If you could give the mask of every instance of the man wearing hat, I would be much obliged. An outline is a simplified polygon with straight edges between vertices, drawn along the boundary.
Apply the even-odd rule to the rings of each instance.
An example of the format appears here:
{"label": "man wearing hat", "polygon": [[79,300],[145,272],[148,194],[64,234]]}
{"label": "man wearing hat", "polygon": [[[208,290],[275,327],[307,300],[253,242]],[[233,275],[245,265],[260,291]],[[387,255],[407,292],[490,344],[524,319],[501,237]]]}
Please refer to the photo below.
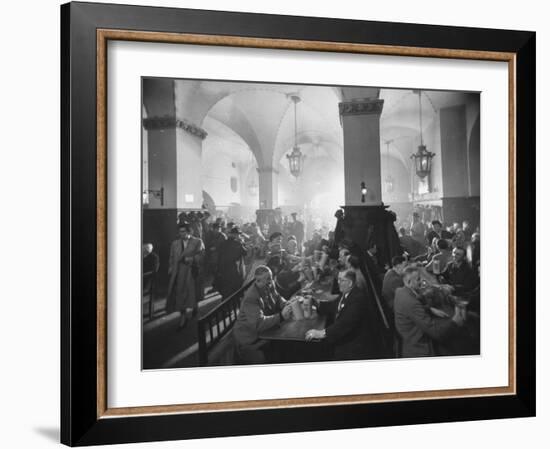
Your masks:
{"label": "man wearing hat", "polygon": [[172,242],[170,249],[169,263],[168,268],[169,280],[167,298],[167,312],[179,311],[181,315],[179,325],[180,328],[184,327],[194,311],[197,309],[197,302],[200,298],[198,290],[200,286],[197,280],[197,268],[201,261],[204,250],[204,246],[202,240],[191,235],[191,225],[187,222],[180,222],[178,232],[178,238]]}
{"label": "man wearing hat", "polygon": [[211,228],[206,235],[205,243],[206,247],[208,262],[208,266],[211,274],[217,274],[218,267],[219,251],[222,243],[227,240],[227,236],[222,232],[222,226],[220,222],[217,221],[211,225]]}
{"label": "man wearing hat", "polygon": [[245,270],[244,256],[248,253],[241,238],[242,232],[238,226],[234,226],[229,231],[227,240],[223,241],[219,246],[218,261],[218,271],[214,283],[214,288],[221,294],[224,299],[228,297],[242,286],[246,275]]}

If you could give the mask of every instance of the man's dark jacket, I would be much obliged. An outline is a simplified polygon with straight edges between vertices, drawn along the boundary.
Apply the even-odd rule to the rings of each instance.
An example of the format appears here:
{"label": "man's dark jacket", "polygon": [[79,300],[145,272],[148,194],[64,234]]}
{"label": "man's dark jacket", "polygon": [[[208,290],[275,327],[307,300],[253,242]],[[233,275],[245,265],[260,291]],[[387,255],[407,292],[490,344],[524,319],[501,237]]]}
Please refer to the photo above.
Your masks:
{"label": "man's dark jacket", "polygon": [[383,357],[382,345],[380,339],[381,334],[378,311],[374,302],[369,300],[366,293],[356,287],[354,287],[341,303],[340,310],[337,310],[341,297],[334,301],[320,304],[320,313],[334,316],[334,321],[326,329],[326,342],[334,347],[334,360],[370,359]]}

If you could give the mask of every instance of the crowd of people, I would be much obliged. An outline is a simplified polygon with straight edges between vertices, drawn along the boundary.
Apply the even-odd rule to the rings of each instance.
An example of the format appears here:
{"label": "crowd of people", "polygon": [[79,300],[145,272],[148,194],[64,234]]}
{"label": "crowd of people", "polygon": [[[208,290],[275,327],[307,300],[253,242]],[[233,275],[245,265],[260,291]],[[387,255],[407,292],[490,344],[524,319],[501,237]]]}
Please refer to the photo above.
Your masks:
{"label": "crowd of people", "polygon": [[[253,284],[245,293],[234,329],[234,334],[240,359],[245,363],[261,363],[269,360],[269,349],[265,341],[259,339],[260,333],[292,318],[291,302],[294,295],[307,284],[331,280],[332,301],[316,302],[317,311],[327,315],[326,328],[306,331],[305,340],[323,340],[331,347],[336,360],[445,355],[479,353],[479,280],[480,238],[479,229],[473,230],[468,222],[454,223],[445,227],[438,219],[426,224],[415,213],[409,223],[400,223],[398,230],[402,251],[387,264],[380,263],[376,243],[371,243],[367,251],[362,251],[356,244],[341,237],[341,230],[308,230],[295,213],[277,222],[259,226],[255,222],[243,223],[199,212],[179,215],[179,237],[172,242],[168,267],[169,277],[167,311],[180,311],[180,327],[185,327],[206,291],[215,290],[225,299],[253,278]],[[150,257],[152,249],[148,244],[143,257]],[[158,258],[155,267],[158,271]]]}
{"label": "crowd of people", "polygon": [[403,357],[412,357],[461,354],[479,354],[480,286],[480,237],[479,228],[473,230],[468,220],[461,223],[455,222],[445,227],[438,219],[427,223],[420,220],[419,214],[414,213],[409,226],[405,223],[399,230],[400,242],[405,254],[393,258],[391,268],[386,271],[383,281],[382,295],[392,314],[399,348],[398,354]]}

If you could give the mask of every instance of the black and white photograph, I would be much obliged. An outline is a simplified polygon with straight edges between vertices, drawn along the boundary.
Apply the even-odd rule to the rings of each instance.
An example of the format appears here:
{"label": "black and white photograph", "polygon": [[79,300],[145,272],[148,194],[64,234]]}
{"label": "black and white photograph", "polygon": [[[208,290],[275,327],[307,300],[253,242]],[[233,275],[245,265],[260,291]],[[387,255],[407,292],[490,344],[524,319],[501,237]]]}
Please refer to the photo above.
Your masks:
{"label": "black and white photograph", "polygon": [[277,83],[231,80],[142,77],[142,174],[141,209],[142,283],[142,370],[238,365],[332,362],[379,359],[480,356],[480,244],[480,92],[409,88]]}
{"label": "black and white photograph", "polygon": [[1,447],[43,449],[65,447],[240,449],[379,447],[463,449],[481,447],[515,449],[547,439],[550,417],[550,351],[549,303],[543,281],[550,268],[543,241],[550,218],[549,150],[550,34],[543,2],[464,2],[446,5],[434,0],[378,2],[323,2],[224,0],[101,0],[83,1],[31,0],[4,4],[2,33],[3,214],[3,343]]}

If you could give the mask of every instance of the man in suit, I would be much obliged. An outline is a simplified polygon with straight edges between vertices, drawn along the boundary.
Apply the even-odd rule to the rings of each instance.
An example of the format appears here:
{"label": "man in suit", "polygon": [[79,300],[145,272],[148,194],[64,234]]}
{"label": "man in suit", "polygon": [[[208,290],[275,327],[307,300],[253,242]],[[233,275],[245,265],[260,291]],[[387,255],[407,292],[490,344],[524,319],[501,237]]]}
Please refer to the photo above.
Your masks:
{"label": "man in suit", "polygon": [[167,298],[167,312],[179,311],[181,314],[179,325],[180,329],[185,326],[189,317],[197,307],[198,288],[200,287],[197,275],[199,266],[202,262],[202,258],[204,251],[204,246],[202,240],[191,235],[191,228],[190,224],[186,222],[182,222],[179,226],[179,238],[173,241],[170,248],[169,264],[168,268],[169,280]]}
{"label": "man in suit", "polygon": [[259,334],[278,325],[291,316],[291,307],[281,296],[275,288],[271,271],[266,265],[259,265],[254,272],[255,281],[246,292],[241,304],[239,312],[233,330],[238,355],[245,363],[266,363],[266,358],[264,351],[266,342],[259,339]]}
{"label": "man in suit", "polygon": [[443,312],[436,309],[430,309],[424,302],[420,293],[420,273],[418,267],[407,267],[403,275],[404,287],[396,289],[394,305],[396,329],[402,339],[401,357],[422,357],[435,355],[433,340],[441,340],[452,336],[464,322],[463,312],[459,308],[455,308],[455,312],[452,318],[448,316]]}
{"label": "man in suit", "polygon": [[373,305],[364,292],[356,287],[356,273],[352,270],[347,270],[339,273],[338,282],[341,293],[338,300],[327,303],[318,303],[318,311],[322,314],[333,313],[334,321],[323,330],[310,329],[306,333],[306,341],[317,340],[324,340],[334,347],[334,360],[354,360],[379,358],[383,354],[380,342],[380,331],[377,321],[378,313]]}
{"label": "man in suit", "polygon": [[246,272],[244,258],[247,254],[247,250],[241,237],[242,233],[238,226],[235,226],[230,229],[226,240],[222,241],[219,246],[218,253],[218,268],[214,283],[214,287],[222,296],[225,299],[242,287],[246,276]]}
{"label": "man in suit", "polygon": [[449,262],[443,275],[446,280],[454,287],[454,294],[459,295],[465,295],[476,287],[478,283],[475,273],[466,259],[466,250],[462,247],[455,247],[452,251],[452,260]]}
{"label": "man in suit", "polygon": [[210,230],[206,233],[206,237],[205,242],[208,264],[210,271],[213,274],[217,273],[218,267],[218,263],[220,247],[223,242],[227,240],[227,236],[222,232],[221,227],[221,223],[217,221],[218,222],[213,223]]}
{"label": "man in suit", "polygon": [[432,224],[432,229],[427,232],[426,241],[427,239],[427,245],[431,245],[434,238],[441,239],[451,239],[452,235],[447,230],[443,229],[442,223],[438,220],[434,220],[430,223]]}
{"label": "man in suit", "polygon": [[399,255],[392,258],[392,268],[385,273],[382,290],[382,294],[390,310],[393,312],[395,293],[398,288],[404,286],[402,278],[403,272],[407,265],[406,259],[402,256]]}

